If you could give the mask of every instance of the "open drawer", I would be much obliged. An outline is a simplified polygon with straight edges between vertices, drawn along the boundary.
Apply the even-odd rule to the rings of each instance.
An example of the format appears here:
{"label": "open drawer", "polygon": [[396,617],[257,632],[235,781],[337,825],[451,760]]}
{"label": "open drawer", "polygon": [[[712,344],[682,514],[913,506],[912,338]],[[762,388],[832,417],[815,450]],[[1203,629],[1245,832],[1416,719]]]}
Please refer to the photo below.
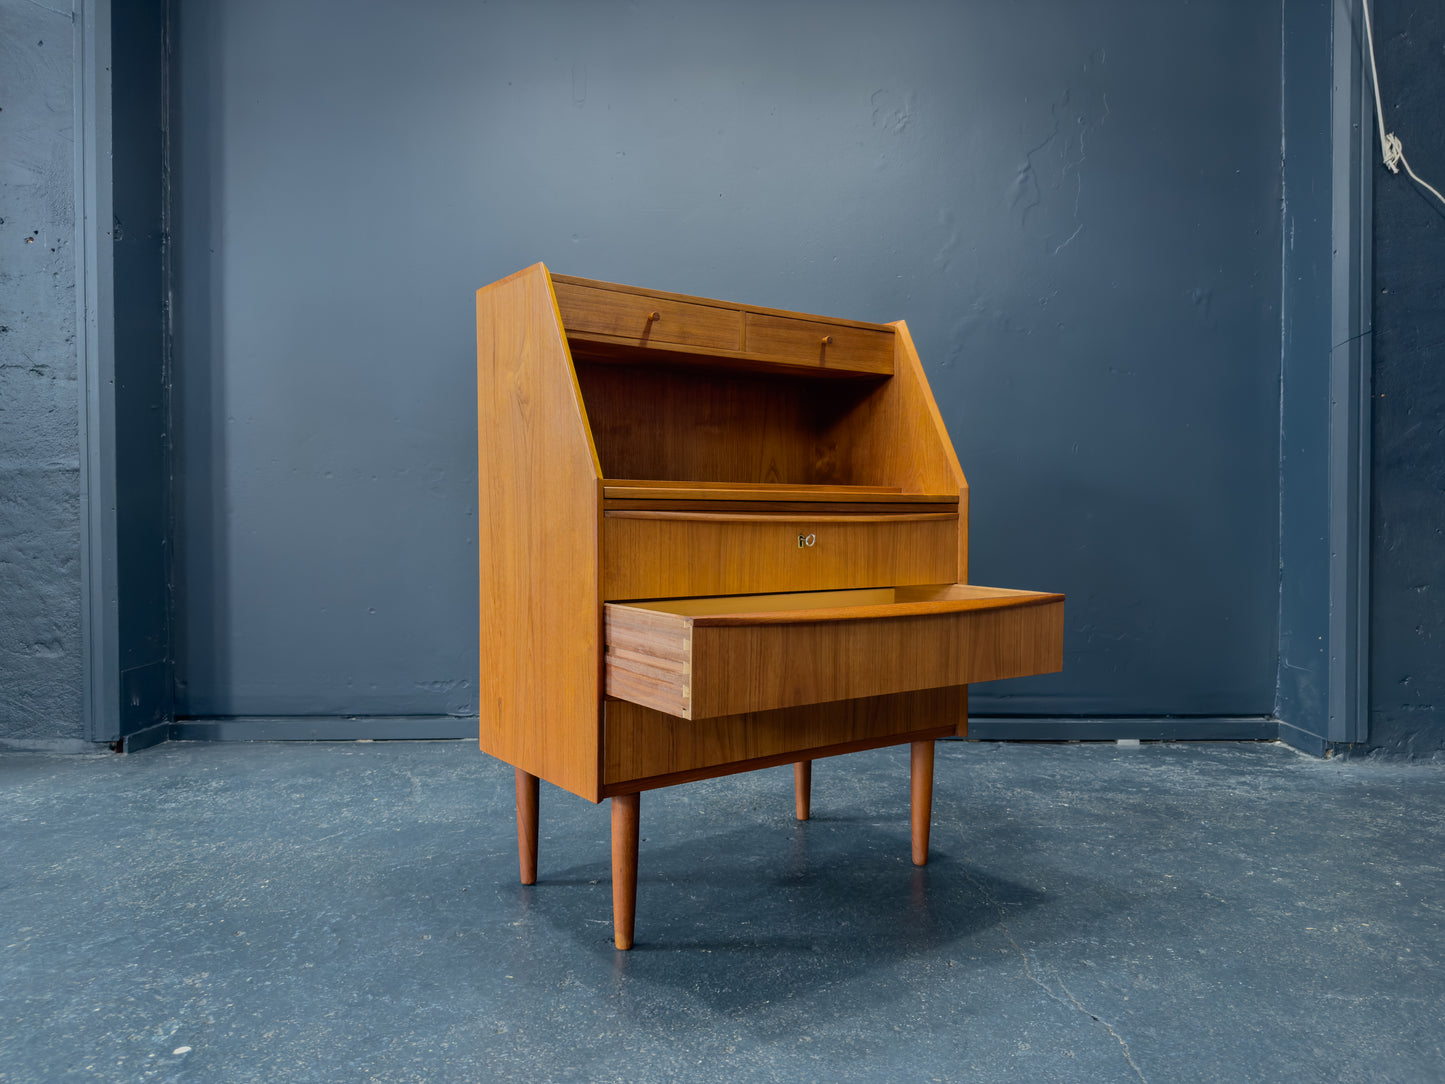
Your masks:
{"label": "open drawer", "polygon": [[606,604],[604,608],[605,694],[686,719],[698,719],[1058,671],[1062,668],[1063,595],[948,584],[854,590],[695,598]]}

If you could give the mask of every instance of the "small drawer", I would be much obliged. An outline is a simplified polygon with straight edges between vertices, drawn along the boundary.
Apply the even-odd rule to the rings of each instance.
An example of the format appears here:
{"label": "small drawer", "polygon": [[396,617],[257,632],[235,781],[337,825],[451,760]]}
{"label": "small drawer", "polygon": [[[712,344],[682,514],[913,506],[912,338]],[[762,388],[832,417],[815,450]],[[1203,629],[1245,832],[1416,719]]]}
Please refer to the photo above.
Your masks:
{"label": "small drawer", "polygon": [[599,335],[641,346],[653,345],[682,346],[737,351],[741,345],[741,313],[737,310],[556,281],[553,286],[567,335]]}
{"label": "small drawer", "polygon": [[958,517],[957,513],[807,514],[608,510],[603,516],[602,593],[605,600],[736,594],[952,582],[958,575]]}
{"label": "small drawer", "polygon": [[1058,671],[1062,666],[1063,599],[1061,595],[949,584],[917,587],[606,604],[604,608],[605,688],[607,695],[685,719],[699,719]]}
{"label": "small drawer", "polygon": [[786,359],[823,368],[883,374],[894,372],[894,332],[750,312],[746,314],[744,348],[747,353]]}

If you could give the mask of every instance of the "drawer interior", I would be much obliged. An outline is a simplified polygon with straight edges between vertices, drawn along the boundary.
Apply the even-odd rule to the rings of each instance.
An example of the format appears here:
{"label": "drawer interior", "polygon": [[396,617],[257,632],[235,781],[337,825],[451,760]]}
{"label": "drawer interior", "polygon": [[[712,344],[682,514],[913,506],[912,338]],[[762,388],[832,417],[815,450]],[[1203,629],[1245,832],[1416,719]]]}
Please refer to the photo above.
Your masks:
{"label": "drawer interior", "polygon": [[631,608],[689,618],[694,626],[731,625],[746,623],[802,624],[822,621],[855,620],[1019,606],[1062,601],[1063,595],[954,583],[827,591],[777,593],[652,600],[629,603]]}

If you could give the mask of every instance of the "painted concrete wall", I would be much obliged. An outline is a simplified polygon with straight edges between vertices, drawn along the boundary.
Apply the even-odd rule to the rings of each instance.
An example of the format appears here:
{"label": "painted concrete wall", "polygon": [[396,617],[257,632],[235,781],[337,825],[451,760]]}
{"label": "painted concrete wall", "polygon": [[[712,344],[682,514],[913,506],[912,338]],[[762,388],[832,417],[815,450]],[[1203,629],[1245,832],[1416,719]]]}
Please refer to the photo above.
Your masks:
{"label": "painted concrete wall", "polygon": [[[1445,531],[1445,307],[1440,302],[1445,283],[1440,255],[1445,239],[1445,209],[1403,177],[1393,177],[1379,165],[1374,181],[1374,371],[1372,500],[1371,747],[1396,753],[1445,756]],[[1445,9],[1437,5],[1381,5],[1376,13],[1376,43],[1387,128],[1401,139],[1407,158],[1418,174],[1445,191],[1445,128],[1440,125],[1440,103],[1445,87],[1440,58],[1445,47]]]}
{"label": "painted concrete wall", "polygon": [[0,243],[0,744],[77,740],[82,737],[80,589],[80,508],[74,235],[73,48],[70,14],[23,0],[0,0]]}
{"label": "painted concrete wall", "polygon": [[1065,674],[977,690],[974,712],[1269,715],[1275,694],[1278,552],[1280,18],[1278,6],[1235,0],[1093,3],[548,3],[344,5],[263,0],[193,0],[178,10],[176,326],[179,712],[198,715],[469,714],[475,710],[476,564],[472,291],[539,258],[562,272],[829,314],[910,322],[973,489],[974,581],[1070,593]]}

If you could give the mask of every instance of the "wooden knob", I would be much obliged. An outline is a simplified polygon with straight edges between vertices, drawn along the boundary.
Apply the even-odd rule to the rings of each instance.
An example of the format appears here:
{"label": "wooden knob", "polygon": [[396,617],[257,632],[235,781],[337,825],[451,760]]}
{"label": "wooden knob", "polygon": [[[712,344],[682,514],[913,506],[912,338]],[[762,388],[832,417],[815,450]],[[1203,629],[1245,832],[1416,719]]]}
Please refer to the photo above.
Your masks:
{"label": "wooden knob", "polygon": [[648,313],[647,320],[650,322],[654,322],[660,320],[660,312],[656,311]]}
{"label": "wooden knob", "polygon": [[830,334],[821,338],[821,344],[825,346],[830,344],[833,342],[833,338]]}

